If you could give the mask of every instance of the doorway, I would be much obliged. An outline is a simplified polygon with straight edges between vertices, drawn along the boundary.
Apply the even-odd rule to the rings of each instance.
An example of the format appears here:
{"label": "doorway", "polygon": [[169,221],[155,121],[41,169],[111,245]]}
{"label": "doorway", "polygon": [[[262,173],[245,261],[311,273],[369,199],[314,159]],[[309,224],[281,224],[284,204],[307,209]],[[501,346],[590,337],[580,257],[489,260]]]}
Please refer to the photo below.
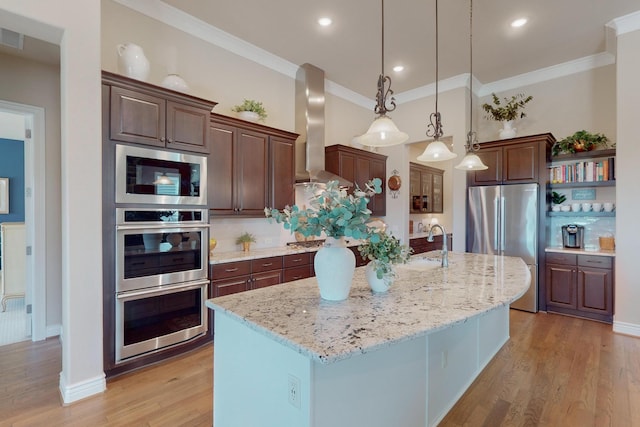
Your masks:
{"label": "doorway", "polygon": [[[23,135],[24,147],[24,213],[26,253],[24,278],[25,282],[25,293],[22,309],[24,310],[18,320],[13,316],[12,321],[23,321],[24,333],[34,341],[40,341],[47,337],[46,324],[46,267],[45,241],[41,236],[45,236],[45,203],[44,168],[45,164],[44,143],[44,109],[37,107],[0,100],[0,115],[17,123],[18,129],[22,124],[22,130],[17,130]],[[18,304],[12,303],[12,309],[21,302],[16,300]],[[36,265],[44,267],[36,269]]]}

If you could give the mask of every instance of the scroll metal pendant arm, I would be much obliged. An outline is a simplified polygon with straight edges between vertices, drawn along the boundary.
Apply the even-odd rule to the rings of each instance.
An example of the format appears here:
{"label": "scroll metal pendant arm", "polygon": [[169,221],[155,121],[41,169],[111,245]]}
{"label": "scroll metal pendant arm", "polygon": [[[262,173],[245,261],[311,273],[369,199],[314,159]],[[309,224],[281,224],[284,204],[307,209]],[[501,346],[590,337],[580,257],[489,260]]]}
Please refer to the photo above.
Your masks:
{"label": "scroll metal pendant arm", "polygon": [[[388,112],[394,111],[396,108],[395,98],[393,96],[394,92],[391,88],[391,78],[382,74],[378,78],[378,89],[377,93],[376,98],[377,103],[374,109],[375,113],[380,115],[384,115]],[[386,105],[389,99],[389,106]]]}
{"label": "scroll metal pendant arm", "polygon": [[443,128],[441,122],[441,116],[440,112],[436,111],[436,112],[430,114],[430,122],[427,126],[426,136],[432,137],[436,140],[438,140],[442,137],[443,133]]}

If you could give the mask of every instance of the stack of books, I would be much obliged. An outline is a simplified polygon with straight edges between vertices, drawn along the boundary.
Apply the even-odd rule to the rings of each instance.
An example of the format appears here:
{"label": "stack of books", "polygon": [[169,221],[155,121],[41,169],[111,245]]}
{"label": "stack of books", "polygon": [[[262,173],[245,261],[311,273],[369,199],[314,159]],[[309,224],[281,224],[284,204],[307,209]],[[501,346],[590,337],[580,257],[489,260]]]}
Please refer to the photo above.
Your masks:
{"label": "stack of books", "polygon": [[615,180],[615,157],[603,159],[597,160],[579,161],[560,165],[551,166],[549,169],[549,179],[551,183],[571,183],[608,181]]}

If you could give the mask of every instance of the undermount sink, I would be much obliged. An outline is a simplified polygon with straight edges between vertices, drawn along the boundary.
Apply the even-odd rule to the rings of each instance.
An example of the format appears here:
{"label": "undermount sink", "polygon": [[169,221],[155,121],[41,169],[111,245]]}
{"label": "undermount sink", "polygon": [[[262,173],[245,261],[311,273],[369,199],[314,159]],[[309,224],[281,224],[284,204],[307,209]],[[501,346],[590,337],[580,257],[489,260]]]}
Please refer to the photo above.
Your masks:
{"label": "undermount sink", "polygon": [[403,264],[397,265],[397,268],[407,269],[417,271],[422,271],[431,269],[441,267],[441,260],[436,258],[420,257],[421,256],[415,257],[414,255],[407,264]]}

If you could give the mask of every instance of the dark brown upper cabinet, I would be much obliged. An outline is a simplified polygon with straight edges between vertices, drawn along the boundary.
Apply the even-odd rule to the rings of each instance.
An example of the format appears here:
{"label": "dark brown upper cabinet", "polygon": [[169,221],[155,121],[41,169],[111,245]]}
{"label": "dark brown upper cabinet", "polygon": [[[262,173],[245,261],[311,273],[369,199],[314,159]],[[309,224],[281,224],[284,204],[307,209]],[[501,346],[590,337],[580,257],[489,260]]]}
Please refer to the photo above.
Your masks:
{"label": "dark brown upper cabinet", "polygon": [[468,185],[495,185],[513,183],[523,183],[538,182],[545,177],[547,160],[549,159],[550,149],[556,139],[549,133],[481,143],[480,150],[476,153],[489,169],[468,173]]}
{"label": "dark brown upper cabinet", "polygon": [[297,134],[276,129],[222,115],[212,114],[210,129],[211,150],[208,163],[208,198],[210,214],[216,216],[237,216],[264,217],[264,207],[283,208],[294,203],[295,166],[295,141]]}
{"label": "dark brown upper cabinet", "polygon": [[371,211],[373,216],[386,216],[386,162],[387,156],[355,148],[342,145],[333,145],[325,147],[325,169],[344,178],[357,184],[361,189],[365,189],[365,183],[374,178],[380,178],[382,181],[382,193],[374,195],[371,199],[368,206]]}
{"label": "dark brown upper cabinet", "polygon": [[111,140],[148,145],[178,150],[209,154],[209,124],[211,111],[216,103],[114,74],[103,72],[103,84],[110,86],[109,108],[110,114],[109,124]]}

